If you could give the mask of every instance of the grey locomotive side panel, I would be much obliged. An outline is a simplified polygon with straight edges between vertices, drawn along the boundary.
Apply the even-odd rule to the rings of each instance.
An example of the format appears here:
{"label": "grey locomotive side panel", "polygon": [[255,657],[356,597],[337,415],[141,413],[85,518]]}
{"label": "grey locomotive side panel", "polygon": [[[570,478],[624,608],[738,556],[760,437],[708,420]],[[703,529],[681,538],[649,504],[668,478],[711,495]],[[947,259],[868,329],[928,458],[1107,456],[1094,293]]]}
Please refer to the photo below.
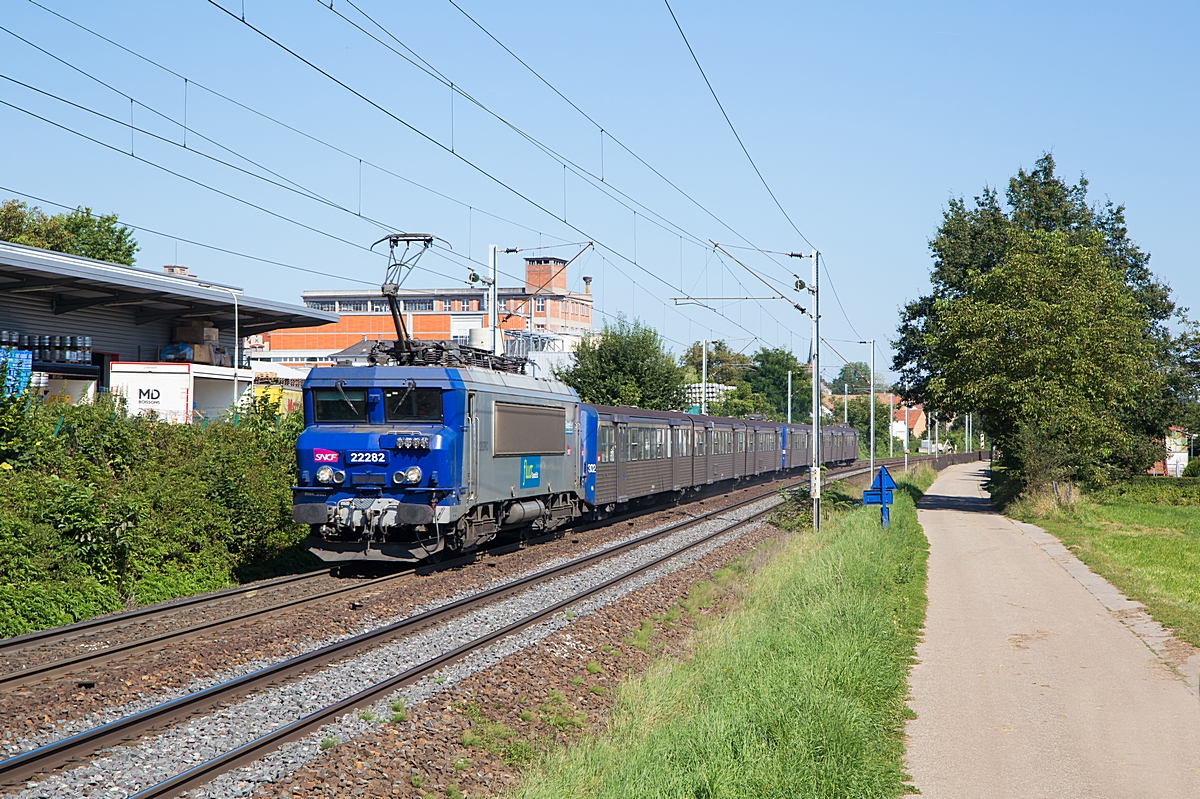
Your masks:
{"label": "grey locomotive side panel", "polygon": [[493,451],[496,456],[517,455],[563,455],[566,451],[566,424],[570,410],[560,406],[535,405],[496,401],[494,405],[493,426]]}
{"label": "grey locomotive side panel", "polygon": [[483,503],[566,492],[580,492],[577,442],[577,403],[559,401],[555,398],[531,400],[517,395],[479,391],[476,395],[475,434],[477,453],[477,501]]}

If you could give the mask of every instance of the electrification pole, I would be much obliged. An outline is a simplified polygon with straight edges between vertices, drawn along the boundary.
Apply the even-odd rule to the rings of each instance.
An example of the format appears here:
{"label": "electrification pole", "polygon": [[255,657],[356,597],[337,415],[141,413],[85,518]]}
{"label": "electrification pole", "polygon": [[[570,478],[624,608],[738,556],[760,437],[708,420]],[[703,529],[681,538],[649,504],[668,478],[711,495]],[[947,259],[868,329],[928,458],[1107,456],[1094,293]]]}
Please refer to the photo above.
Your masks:
{"label": "electrification pole", "polygon": [[848,384],[844,383],[844,417],[843,421],[844,425],[848,425]]}
{"label": "electrification pole", "polygon": [[810,491],[813,503],[813,523],[814,533],[820,530],[821,468],[820,394],[820,334],[819,321],[820,317],[819,284],[819,252],[813,248],[811,255],[812,259],[813,329],[812,388],[812,423],[814,439],[812,450],[811,484]]}
{"label": "electrification pole", "polygon": [[707,415],[707,340],[702,341],[702,378],[701,415]]}

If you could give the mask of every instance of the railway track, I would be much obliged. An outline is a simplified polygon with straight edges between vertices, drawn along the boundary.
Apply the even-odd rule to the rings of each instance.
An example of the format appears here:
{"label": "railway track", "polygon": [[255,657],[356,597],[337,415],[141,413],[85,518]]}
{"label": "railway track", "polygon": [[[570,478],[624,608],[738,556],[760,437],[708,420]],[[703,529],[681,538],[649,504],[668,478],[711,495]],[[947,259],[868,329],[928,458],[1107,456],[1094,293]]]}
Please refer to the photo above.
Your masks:
{"label": "railway track", "polygon": [[[8,759],[0,762],[0,784],[17,787],[34,777],[86,761],[99,750],[124,743],[274,684],[285,682],[384,643],[498,601],[532,587],[705,522],[775,494],[781,489],[775,488],[558,565],[290,659]],[[341,715],[407,685],[473,652],[553,615],[560,610],[755,521],[771,511],[767,509],[731,523],[641,565],[611,577],[503,627],[468,642],[257,739],[139,793],[138,798],[170,796],[207,782],[221,773],[253,761],[287,741],[299,739]],[[866,473],[867,467],[860,465],[829,471],[826,482]],[[804,478],[791,486],[807,485]]]}
{"label": "railway track", "polygon": [[[8,658],[79,638],[82,651],[29,664],[0,674],[0,690],[9,691],[70,675],[80,675],[84,683],[87,670],[190,641],[276,614],[296,611],[327,600],[399,585],[415,576],[430,574],[470,564],[482,558],[498,556],[527,545],[549,540],[553,534],[517,542],[503,542],[474,554],[431,564],[415,566],[372,580],[354,582],[315,593],[303,593],[276,602],[170,629],[156,629],[164,619],[220,603],[233,603],[241,598],[254,597],[261,592],[296,587],[331,574],[332,568],[278,578],[251,586],[234,588],[84,621],[65,627],[48,629],[0,641],[0,658]],[[573,525],[570,531],[578,533],[615,524],[662,509],[660,504],[596,521]],[[128,628],[135,625],[150,626],[150,633],[114,643],[105,642],[103,637],[116,633],[128,634]],[[86,648],[87,644],[98,641],[104,645]]]}

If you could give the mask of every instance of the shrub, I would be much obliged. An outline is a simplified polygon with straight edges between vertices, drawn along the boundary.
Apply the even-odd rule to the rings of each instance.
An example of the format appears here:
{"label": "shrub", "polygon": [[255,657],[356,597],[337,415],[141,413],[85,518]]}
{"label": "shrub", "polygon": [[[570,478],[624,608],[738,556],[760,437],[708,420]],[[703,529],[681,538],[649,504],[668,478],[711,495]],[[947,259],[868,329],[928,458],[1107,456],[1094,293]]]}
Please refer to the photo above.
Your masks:
{"label": "shrub", "polygon": [[166,424],[151,418],[127,416],[118,398],[100,394],[95,402],[72,406],[42,405],[19,395],[0,399],[0,636],[9,636],[106,612],[235,584],[237,575],[299,546],[305,530],[291,521],[290,487],[295,473],[294,446],[303,421],[299,415],[280,416],[276,405],[264,401],[228,418],[202,426]]}

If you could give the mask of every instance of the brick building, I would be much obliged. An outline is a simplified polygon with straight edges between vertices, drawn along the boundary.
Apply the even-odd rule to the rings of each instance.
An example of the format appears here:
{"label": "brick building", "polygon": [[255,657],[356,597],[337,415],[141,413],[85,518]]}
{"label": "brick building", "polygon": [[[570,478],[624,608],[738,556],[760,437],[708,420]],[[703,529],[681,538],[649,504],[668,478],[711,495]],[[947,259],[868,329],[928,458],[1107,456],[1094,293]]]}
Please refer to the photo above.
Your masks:
{"label": "brick building", "polygon": [[[268,333],[249,345],[254,360],[284,363],[327,363],[330,355],[367,340],[395,340],[395,331],[387,301],[379,291],[332,290],[302,292],[304,304],[312,309],[339,313],[339,322],[315,327],[306,327]],[[591,277],[582,277],[587,289],[582,293],[567,290],[566,262],[558,258],[540,257],[525,259],[525,285],[518,288],[498,287],[500,326],[507,331],[528,331],[534,334],[551,334],[571,341],[592,331],[593,297],[590,292]],[[473,288],[400,289],[399,297],[407,330],[414,338],[426,340],[449,340],[466,344],[470,329],[488,327],[487,286]]]}

